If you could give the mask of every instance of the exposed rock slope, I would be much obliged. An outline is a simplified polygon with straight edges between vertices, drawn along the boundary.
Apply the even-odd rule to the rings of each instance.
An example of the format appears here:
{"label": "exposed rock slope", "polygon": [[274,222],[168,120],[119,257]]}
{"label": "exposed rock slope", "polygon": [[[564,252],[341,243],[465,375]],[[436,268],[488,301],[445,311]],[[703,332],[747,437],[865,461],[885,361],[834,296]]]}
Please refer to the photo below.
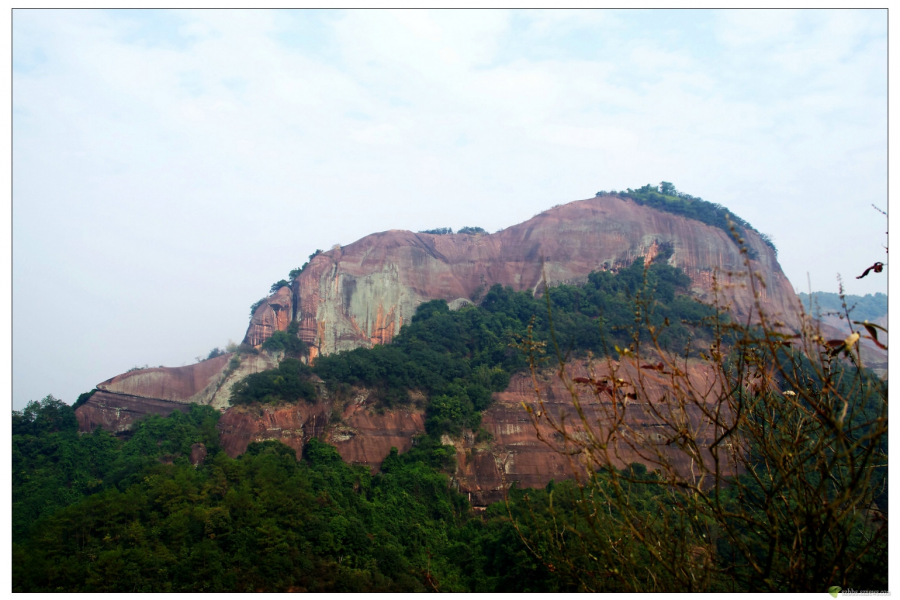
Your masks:
{"label": "exposed rock slope", "polygon": [[161,367],[132,371],[119,375],[97,385],[97,390],[85,404],[75,410],[81,431],[92,431],[100,425],[107,431],[117,433],[129,430],[134,422],[150,414],[168,415],[175,410],[187,411],[190,403],[210,405],[223,410],[228,407],[231,388],[234,384],[248,375],[276,367],[278,363],[278,356],[264,353],[239,355],[239,365],[233,366],[232,360],[234,354],[228,353],[218,357],[184,367]]}
{"label": "exposed rock slope", "polygon": [[[293,282],[293,304],[303,340],[323,354],[389,342],[422,302],[441,298],[456,306],[476,300],[488,287],[498,283],[519,290],[540,290],[543,268],[550,283],[579,281],[595,270],[613,270],[630,265],[638,256],[650,260],[667,247],[673,251],[669,263],[680,268],[692,279],[692,292],[701,300],[713,302],[713,278],[716,273],[736,314],[746,315],[755,302],[745,278],[729,276],[729,272],[743,272],[744,266],[738,246],[723,230],[677,215],[660,212],[627,199],[610,196],[569,203],[542,213],[530,220],[490,235],[435,235],[396,230],[370,235],[352,244],[317,255]],[[772,250],[753,232],[745,233],[746,244],[759,256],[751,265],[765,278],[766,286],[758,290],[764,310],[796,326],[797,299]],[[253,323],[247,337],[258,341],[266,329]]]}

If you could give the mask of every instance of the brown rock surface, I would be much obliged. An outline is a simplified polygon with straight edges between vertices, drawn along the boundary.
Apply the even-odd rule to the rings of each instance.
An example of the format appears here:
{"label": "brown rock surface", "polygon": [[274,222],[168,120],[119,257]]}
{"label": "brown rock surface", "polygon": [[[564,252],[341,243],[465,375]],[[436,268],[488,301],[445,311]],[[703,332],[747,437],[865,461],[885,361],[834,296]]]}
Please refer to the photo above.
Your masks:
{"label": "brown rock surface", "polygon": [[[389,342],[422,302],[439,298],[450,302],[473,299],[495,283],[521,290],[536,290],[540,288],[542,260],[549,283],[582,281],[593,270],[613,270],[630,265],[637,257],[653,258],[663,245],[671,244],[674,251],[668,262],[684,270],[693,282],[692,292],[701,299],[712,303],[714,273],[738,315],[746,315],[756,301],[744,278],[728,276],[729,271],[743,272],[743,259],[735,242],[723,230],[676,215],[660,212],[627,199],[609,196],[574,202],[544,212],[526,222],[489,235],[435,235],[396,230],[370,235],[352,244],[317,255],[292,284],[301,337],[323,354]],[[745,233],[746,244],[759,254],[751,266],[763,276],[767,285],[758,291],[764,310],[795,326],[798,301],[773,252],[754,232]],[[268,334],[259,308],[247,336],[257,342]]]}
{"label": "brown rock surface", "polygon": [[195,402],[202,404],[209,403],[216,391],[222,374],[232,355],[229,353],[188,366],[150,368],[127,372],[96,385],[98,389],[112,393],[183,403]]}
{"label": "brown rock surface", "polygon": [[267,298],[256,310],[253,315],[245,337],[244,342],[254,346],[260,345],[276,331],[284,331],[293,318],[292,289],[284,285]]}
{"label": "brown rock surface", "polygon": [[149,415],[155,414],[165,416],[176,410],[187,412],[190,406],[183,403],[107,392],[100,390],[93,394],[89,400],[75,411],[79,426],[79,430],[83,432],[90,432],[99,427],[114,434],[129,430],[135,422]]}
{"label": "brown rock surface", "polygon": [[[322,396],[317,403],[275,407],[235,407],[228,410],[219,421],[220,441],[229,455],[236,456],[244,452],[251,441],[278,439],[294,448],[300,457],[304,443],[313,435],[336,446],[344,461],[353,464],[363,464],[376,471],[393,446],[403,453],[412,447],[414,436],[425,431],[423,410],[397,409],[378,412],[372,409],[367,390],[357,390],[355,397],[345,404],[340,423],[328,423],[334,401]],[[537,405],[530,373],[521,373],[514,376],[506,391],[494,395],[494,404],[483,414],[482,425],[493,437],[491,442],[476,443],[473,435],[468,431],[459,439],[446,438],[443,442],[457,447],[457,469],[454,477],[456,485],[476,505],[486,505],[502,498],[504,488],[514,481],[521,487],[544,487],[551,479],[562,480],[572,478],[572,467],[567,458],[537,438],[531,419],[521,404]],[[679,471],[690,472],[690,458],[663,445],[666,436],[673,432],[657,425],[644,404],[632,402],[625,408],[628,425],[646,433],[637,450],[626,445],[620,446],[616,464],[621,467],[634,462],[642,462],[652,469],[654,465],[648,460],[658,447]],[[548,412],[556,416],[562,411],[569,415],[569,423],[576,424],[571,395],[553,371],[549,370],[539,377],[539,386]],[[623,363],[619,367],[618,377],[643,382],[642,397],[656,403],[672,387],[666,378]],[[603,422],[603,412],[592,394],[583,391],[580,397],[589,420]],[[702,363],[689,366],[689,374],[693,381],[705,381],[709,374]],[[588,376],[585,363],[572,363],[569,376]],[[598,376],[608,373],[609,366],[606,362],[593,365]],[[555,441],[554,431],[542,424],[541,431],[546,440]],[[688,410],[694,428],[700,423],[698,408]],[[709,442],[709,431],[700,436],[700,442]]]}
{"label": "brown rock surface", "polygon": [[207,455],[207,451],[205,445],[201,443],[196,443],[191,445],[190,461],[192,465],[197,466],[202,465]]}
{"label": "brown rock surface", "polygon": [[[232,385],[247,375],[276,367],[281,355],[263,353],[238,355],[239,365],[232,367],[232,360],[235,355],[231,353],[185,367],[163,367],[133,371],[117,376],[97,385],[98,391],[90,400],[75,411],[82,431],[89,432],[99,425],[112,432],[117,433],[131,429],[132,424],[146,414],[168,414],[179,404],[184,412],[190,403],[206,404],[222,410],[228,407]],[[141,399],[145,400],[145,406],[141,406]]]}
{"label": "brown rock surface", "polygon": [[330,403],[321,401],[314,404],[303,402],[297,404],[240,406],[230,408],[221,417],[217,426],[220,433],[220,443],[224,451],[232,458],[244,453],[250,443],[256,441],[279,440],[296,450],[298,459],[302,454],[303,446],[312,437],[323,437],[328,424],[330,413]]}
{"label": "brown rock surface", "polygon": [[397,409],[385,411],[381,414],[368,409],[365,401],[368,394],[363,390],[347,406],[343,412],[341,423],[333,427],[327,440],[336,446],[343,459],[350,464],[363,464],[369,466],[373,471],[378,469],[392,447],[396,447],[401,453],[409,450],[412,446],[414,436],[425,431],[424,414],[422,410],[408,409]]}
{"label": "brown rock surface", "polygon": [[340,422],[330,423],[335,402],[321,386],[316,404],[300,403],[295,405],[232,407],[223,414],[218,423],[222,447],[230,456],[235,457],[245,452],[249,443],[254,441],[279,440],[295,449],[299,458],[306,442],[313,436],[336,446],[343,459],[348,463],[365,465],[376,471],[393,446],[403,453],[411,448],[414,436],[424,431],[424,416],[422,411],[401,409],[378,412],[371,409],[367,390],[358,390],[355,398],[346,403],[346,408],[336,407],[341,414]]}
{"label": "brown rock surface", "polygon": [[[544,487],[552,479],[560,480],[573,478],[573,466],[566,457],[538,438],[532,421],[522,404],[539,409],[530,373],[520,373],[513,377],[506,391],[494,395],[494,404],[483,414],[482,427],[493,435],[492,443],[477,444],[470,438],[457,442],[457,479],[460,491],[469,493],[473,504],[487,504],[501,499],[504,487],[515,481],[519,487],[530,488]],[[663,443],[674,432],[666,427],[660,427],[645,405],[633,400],[625,407],[626,423],[644,434],[637,450],[626,444],[620,444],[614,461],[620,468],[637,461],[655,469],[649,458],[653,458],[657,449],[683,474],[690,473],[690,457]],[[552,369],[541,375],[538,382],[547,413],[555,417],[562,413],[567,415],[566,422],[571,431],[580,432],[579,419],[574,410],[571,394]],[[640,400],[649,400],[659,406],[661,397],[672,389],[665,377],[638,370],[623,362],[619,367],[618,376],[628,381],[642,381]],[[582,387],[579,397],[588,421],[594,424],[607,422],[596,398]],[[689,366],[689,375],[694,382],[706,381],[710,373],[702,363]],[[568,370],[570,377],[589,376],[585,363],[571,363]],[[561,438],[547,424],[541,424],[540,429],[544,439],[556,444]],[[699,427],[701,413],[697,406],[687,410],[693,427]],[[602,362],[594,365],[596,376],[608,375],[609,364]],[[701,428],[700,442],[710,443],[712,431],[708,428]],[[608,409],[612,404],[603,396]]]}

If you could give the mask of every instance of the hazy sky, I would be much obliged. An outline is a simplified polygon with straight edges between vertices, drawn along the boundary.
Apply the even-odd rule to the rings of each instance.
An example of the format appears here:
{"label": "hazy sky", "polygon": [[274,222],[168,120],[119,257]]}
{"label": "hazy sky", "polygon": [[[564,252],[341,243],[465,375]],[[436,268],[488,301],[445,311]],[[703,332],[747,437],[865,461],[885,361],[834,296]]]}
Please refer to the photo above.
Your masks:
{"label": "hazy sky", "polygon": [[680,190],[724,205],[775,239],[781,265],[796,289],[835,290],[840,272],[849,294],[887,292],[886,273],[855,280],[865,267],[884,257],[886,222],[870,205],[887,208],[887,11],[356,12],[72,11],[15,10],[13,19],[13,407],[50,393],[69,402],[95,384],[139,364],[179,366],[245,335],[250,305],[317,248],[327,249],[378,231],[474,225],[493,231],[525,220],[554,204],[592,197],[595,192],[672,181]]}

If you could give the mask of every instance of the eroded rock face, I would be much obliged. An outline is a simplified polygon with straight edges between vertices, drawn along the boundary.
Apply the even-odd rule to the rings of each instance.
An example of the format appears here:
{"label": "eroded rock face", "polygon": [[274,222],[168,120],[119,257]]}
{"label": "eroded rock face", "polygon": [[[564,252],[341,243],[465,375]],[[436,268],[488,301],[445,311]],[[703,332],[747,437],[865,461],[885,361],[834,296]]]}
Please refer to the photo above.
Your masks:
{"label": "eroded rock face", "polygon": [[348,402],[342,413],[341,421],[330,430],[327,441],[335,446],[345,461],[352,464],[362,464],[370,467],[374,471],[378,469],[392,447],[396,447],[401,453],[409,450],[412,446],[414,436],[424,432],[424,411],[411,408],[397,408],[379,413],[370,409],[367,400],[367,391],[360,391],[352,401]]}
{"label": "eroded rock face", "polygon": [[232,354],[226,354],[215,358],[184,367],[164,367],[143,369],[129,372],[117,376],[96,385],[98,389],[111,393],[183,403],[195,402],[201,404],[209,403],[220,381],[222,373]]}
{"label": "eroded rock face", "polygon": [[245,452],[249,444],[255,441],[278,440],[293,448],[296,452],[298,458],[302,456],[303,447],[310,438],[324,436],[330,414],[330,402],[318,402],[313,404],[301,402],[297,404],[240,406],[229,408],[221,417],[217,426],[220,433],[220,443],[224,451],[231,457],[236,457]]}
{"label": "eroded rock face", "polygon": [[367,390],[360,390],[348,401],[337,403],[320,384],[317,402],[313,404],[304,402],[274,406],[237,406],[228,409],[219,420],[220,444],[230,456],[235,457],[245,452],[249,444],[254,441],[279,440],[295,449],[299,458],[305,445],[312,436],[336,446],[343,459],[348,463],[368,466],[375,472],[394,446],[403,453],[412,447],[414,435],[424,432],[424,411],[414,409],[374,410]]}
{"label": "eroded rock face", "polygon": [[99,426],[114,433],[120,433],[131,429],[134,422],[148,414],[168,415],[174,410],[187,411],[190,403],[210,405],[223,411],[228,406],[232,386],[248,375],[277,367],[280,355],[264,353],[239,355],[235,360],[235,354],[229,353],[218,357],[184,367],[163,367],[139,370],[122,374],[97,385],[99,391],[75,411],[79,422],[80,431],[89,432]]}
{"label": "eroded rock face", "polygon": [[[506,391],[494,394],[494,403],[482,416],[482,427],[494,437],[490,443],[476,444],[470,436],[456,441],[458,467],[456,477],[460,492],[469,493],[473,504],[484,505],[500,500],[505,487],[515,481],[520,488],[543,488],[551,479],[560,480],[573,478],[573,470],[580,468],[577,461],[571,463],[565,454],[558,452],[562,438],[543,421],[538,427],[545,443],[538,437],[532,420],[522,403],[540,410],[531,373],[519,373],[513,377]],[[645,404],[631,400],[624,410],[627,424],[641,432],[642,440],[633,448],[626,444],[619,444],[614,462],[620,469],[635,461],[655,469],[651,461],[658,449],[680,473],[687,474],[691,470],[690,457],[664,443],[674,432],[658,425]],[[546,413],[557,417],[562,413],[566,415],[567,429],[577,434],[581,430],[571,394],[553,370],[547,370],[539,377],[538,384]],[[653,402],[660,408],[662,395],[671,392],[671,385],[664,376],[642,371],[627,363],[608,363],[604,361],[594,364],[597,377],[610,374],[610,365],[618,366],[618,376],[628,381],[642,381],[639,402]],[[600,401],[584,387],[578,386],[580,402],[589,423],[609,423],[600,404],[611,410],[611,399],[602,395]],[[714,439],[712,429],[701,427],[700,407],[691,407],[688,412],[693,428],[701,432],[699,438],[701,447]],[[711,372],[705,364],[690,364],[688,375],[696,383],[712,381]],[[571,362],[568,369],[570,377],[587,377],[589,373],[585,363]],[[718,395],[713,385],[707,398],[712,402]],[[710,385],[697,385],[699,390]]]}
{"label": "eroded rock face", "polygon": [[[490,235],[434,235],[395,230],[370,235],[352,244],[317,255],[293,283],[296,317],[300,322],[300,336],[318,352],[328,353],[388,342],[413,315],[418,305],[431,299],[444,299],[456,307],[476,299],[495,283],[521,290],[537,290],[541,284],[542,263],[549,283],[583,281],[592,270],[619,270],[640,257],[651,260],[666,247],[673,248],[669,263],[680,268],[692,279],[692,293],[701,300],[713,302],[714,275],[737,315],[747,315],[756,299],[745,278],[728,276],[728,272],[742,272],[745,266],[738,247],[725,231],[702,223],[636,204],[631,200],[608,196],[570,203],[547,211],[526,222]],[[766,287],[758,287],[759,299],[766,312],[795,327],[798,299],[778,264],[773,251],[753,232],[745,233],[746,244],[759,255],[751,266],[766,280]],[[262,315],[268,308],[259,308],[247,336],[255,343],[271,334]]]}
{"label": "eroded rock face", "polygon": [[196,467],[202,465],[208,453],[204,444],[200,443],[195,443],[191,445],[190,460],[191,464]]}
{"label": "eroded rock face", "polygon": [[285,331],[293,318],[293,303],[291,287],[283,286],[267,298],[256,310],[253,315],[243,342],[258,347],[276,331]]}
{"label": "eroded rock face", "polygon": [[[375,411],[366,390],[357,390],[354,397],[340,405],[323,393],[315,405],[303,403],[276,407],[235,407],[228,410],[219,421],[220,443],[233,458],[244,452],[250,442],[277,439],[293,447],[300,457],[304,443],[314,436],[334,445],[347,463],[366,465],[375,472],[393,447],[404,453],[412,447],[415,436],[425,431],[423,410],[411,408]],[[513,377],[506,391],[495,394],[492,406],[483,413],[482,426],[493,438],[489,441],[477,443],[471,431],[456,439],[445,437],[442,442],[456,447],[457,468],[453,480],[459,491],[468,495],[472,504],[483,506],[502,499],[504,490],[513,482],[524,488],[544,487],[552,478],[558,481],[572,478],[574,469],[583,468],[537,437],[532,420],[522,404],[539,409],[530,373],[520,373]],[[691,472],[690,456],[664,443],[674,434],[673,430],[660,426],[645,402],[652,402],[661,410],[663,394],[671,393],[671,383],[664,375],[637,369],[631,364],[599,362],[593,366],[596,377],[608,374],[612,365],[618,368],[617,375],[629,381],[642,381],[641,402],[629,401],[624,410],[627,425],[640,433],[641,441],[633,447],[621,444],[614,462],[620,468],[637,461],[653,469],[658,450],[683,476]],[[571,432],[579,429],[571,394],[552,369],[539,376],[538,383],[546,412],[555,416],[565,412]],[[609,423],[602,408],[611,409],[611,399],[602,396],[599,400],[582,386],[579,397],[589,422]],[[709,390],[709,403],[717,397],[717,387],[710,388],[711,373],[704,363],[690,363],[687,374],[699,389]],[[687,412],[693,429],[700,432],[698,442],[701,447],[712,442],[713,430],[701,427],[700,407],[692,407]],[[538,428],[544,439],[559,448],[560,437],[545,423]],[[569,377],[588,376],[587,364],[574,362],[569,367]],[[335,410],[342,416],[339,422],[328,418]]]}
{"label": "eroded rock face", "polygon": [[123,394],[106,392],[101,390],[94,393],[86,403],[76,409],[75,413],[79,424],[79,430],[83,432],[93,432],[98,426],[112,433],[119,433],[130,430],[133,424],[149,415],[167,416],[177,409],[185,413],[190,409],[188,404],[157,399]]}

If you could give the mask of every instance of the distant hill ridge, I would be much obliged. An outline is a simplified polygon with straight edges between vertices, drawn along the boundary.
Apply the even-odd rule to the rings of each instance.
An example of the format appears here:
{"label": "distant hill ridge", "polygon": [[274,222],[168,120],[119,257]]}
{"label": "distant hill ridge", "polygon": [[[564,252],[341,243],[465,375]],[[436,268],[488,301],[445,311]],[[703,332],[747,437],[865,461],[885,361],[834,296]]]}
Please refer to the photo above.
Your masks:
{"label": "distant hill ridge", "polygon": [[[851,311],[851,317],[855,320],[867,320],[874,321],[888,315],[888,295],[880,293],[862,296],[845,294],[845,299],[847,306]],[[842,303],[839,294],[826,292],[814,292],[810,294],[802,292],[798,294],[805,310],[815,316],[829,312],[843,312]],[[810,297],[812,297],[812,304],[810,305]],[[810,312],[809,306],[813,307]]]}

